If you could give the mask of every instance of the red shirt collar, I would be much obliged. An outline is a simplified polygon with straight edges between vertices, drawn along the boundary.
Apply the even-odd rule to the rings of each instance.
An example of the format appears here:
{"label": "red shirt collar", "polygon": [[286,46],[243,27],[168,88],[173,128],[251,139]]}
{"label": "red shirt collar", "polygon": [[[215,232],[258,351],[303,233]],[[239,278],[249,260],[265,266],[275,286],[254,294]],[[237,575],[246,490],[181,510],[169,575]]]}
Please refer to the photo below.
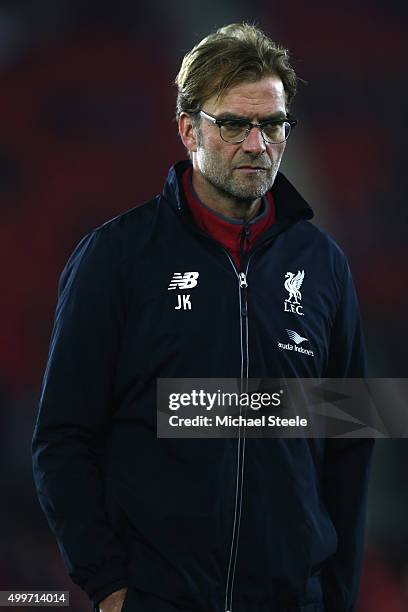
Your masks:
{"label": "red shirt collar", "polygon": [[[232,219],[221,214],[213,210],[200,201],[192,185],[192,175],[193,169],[191,164],[182,175],[182,187],[188,205],[195,222],[200,228],[227,249],[231,255],[239,271],[240,268],[240,246],[244,228],[244,221],[237,219]],[[244,249],[244,253],[251,248],[260,235],[275,222],[275,207],[272,194],[268,191],[263,199],[263,204],[258,215],[251,220],[248,225],[249,231],[246,239],[243,243]]]}

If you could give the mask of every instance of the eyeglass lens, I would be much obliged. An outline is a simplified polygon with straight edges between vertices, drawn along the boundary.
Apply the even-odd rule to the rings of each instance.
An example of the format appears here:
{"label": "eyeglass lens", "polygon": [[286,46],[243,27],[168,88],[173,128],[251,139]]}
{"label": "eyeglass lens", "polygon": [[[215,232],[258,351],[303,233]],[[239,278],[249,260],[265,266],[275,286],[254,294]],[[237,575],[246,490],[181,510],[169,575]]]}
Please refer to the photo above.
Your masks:
{"label": "eyeglass lens", "polygon": [[[263,136],[268,142],[277,144],[285,141],[290,134],[291,126],[289,122],[282,122],[280,123],[275,123],[265,124],[262,129]],[[221,137],[228,142],[234,142],[243,141],[247,136],[249,132],[248,128],[245,124],[241,124],[233,122],[223,123],[221,127]]]}

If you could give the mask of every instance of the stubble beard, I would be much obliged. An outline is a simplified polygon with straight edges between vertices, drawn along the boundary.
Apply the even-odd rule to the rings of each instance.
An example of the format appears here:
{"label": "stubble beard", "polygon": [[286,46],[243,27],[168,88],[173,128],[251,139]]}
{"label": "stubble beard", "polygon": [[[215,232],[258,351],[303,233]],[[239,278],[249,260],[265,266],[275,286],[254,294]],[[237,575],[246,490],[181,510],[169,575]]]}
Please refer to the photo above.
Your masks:
{"label": "stubble beard", "polygon": [[280,159],[272,163],[269,157],[266,161],[265,158],[253,157],[235,162],[235,164],[241,166],[245,164],[252,165],[258,164],[266,168],[254,174],[245,174],[238,170],[226,167],[222,158],[213,153],[209,154],[203,148],[201,155],[200,171],[202,175],[222,196],[230,199],[237,200],[248,206],[255,200],[263,195],[272,188],[280,163]]}

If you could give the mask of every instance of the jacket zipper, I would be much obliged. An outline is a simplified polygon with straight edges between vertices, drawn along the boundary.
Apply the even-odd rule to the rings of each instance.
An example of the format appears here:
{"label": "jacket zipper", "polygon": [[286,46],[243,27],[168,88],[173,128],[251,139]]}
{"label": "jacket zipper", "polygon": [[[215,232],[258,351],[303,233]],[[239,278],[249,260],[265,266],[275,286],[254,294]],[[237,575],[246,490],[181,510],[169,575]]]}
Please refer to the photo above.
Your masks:
{"label": "jacket zipper", "polygon": [[[237,470],[233,529],[227,575],[225,602],[225,612],[232,612],[232,597],[234,584],[238,545],[242,506],[243,484],[245,449],[245,429],[240,426],[238,430],[237,457]],[[248,325],[247,293],[248,284],[247,277],[249,265],[252,255],[249,258],[246,267],[245,272],[238,272],[232,259],[227,250],[224,250],[238,278],[239,286],[240,333],[241,355],[241,363],[240,392],[246,391],[249,369]]]}
{"label": "jacket zipper", "polygon": [[[237,458],[237,471],[233,528],[226,584],[225,605],[225,612],[232,612],[232,598],[235,574],[242,505],[244,463],[245,451],[245,428],[241,437],[241,426],[238,431]],[[256,245],[249,257],[246,263],[245,272],[238,272],[234,263],[227,249],[221,247],[227,256],[238,279],[239,287],[240,331],[241,355],[241,391],[247,388],[247,384],[249,373],[248,317],[247,306],[247,286],[248,288],[247,276],[250,262],[255,251],[258,251],[263,244],[270,241],[268,240]],[[241,267],[244,260],[244,243],[246,243],[248,248],[249,236],[249,227],[245,222],[240,244]],[[218,242],[196,227],[191,226],[196,233],[220,247]]]}

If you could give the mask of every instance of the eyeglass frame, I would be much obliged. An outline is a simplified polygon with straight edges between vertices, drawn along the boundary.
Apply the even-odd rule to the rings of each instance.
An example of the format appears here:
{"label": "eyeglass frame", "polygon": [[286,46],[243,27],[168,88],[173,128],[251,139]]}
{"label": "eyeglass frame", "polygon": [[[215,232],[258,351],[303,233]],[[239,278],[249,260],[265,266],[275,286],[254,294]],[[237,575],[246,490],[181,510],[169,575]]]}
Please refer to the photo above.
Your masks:
{"label": "eyeglass frame", "polygon": [[[201,115],[214,124],[218,126],[221,139],[228,144],[239,144],[244,142],[253,128],[259,128],[264,142],[266,144],[281,144],[287,141],[293,128],[298,124],[298,120],[291,116],[289,116],[284,119],[269,120],[259,123],[253,123],[248,120],[240,119],[221,119],[212,116],[201,109],[195,112]],[[241,121],[243,125],[246,124],[246,132],[244,138],[241,140],[229,142],[224,139],[221,133],[221,129],[225,123],[230,121]],[[288,136],[284,140],[277,142],[271,142],[264,136],[263,127],[266,124],[277,124],[279,123],[289,123],[290,129]]]}

